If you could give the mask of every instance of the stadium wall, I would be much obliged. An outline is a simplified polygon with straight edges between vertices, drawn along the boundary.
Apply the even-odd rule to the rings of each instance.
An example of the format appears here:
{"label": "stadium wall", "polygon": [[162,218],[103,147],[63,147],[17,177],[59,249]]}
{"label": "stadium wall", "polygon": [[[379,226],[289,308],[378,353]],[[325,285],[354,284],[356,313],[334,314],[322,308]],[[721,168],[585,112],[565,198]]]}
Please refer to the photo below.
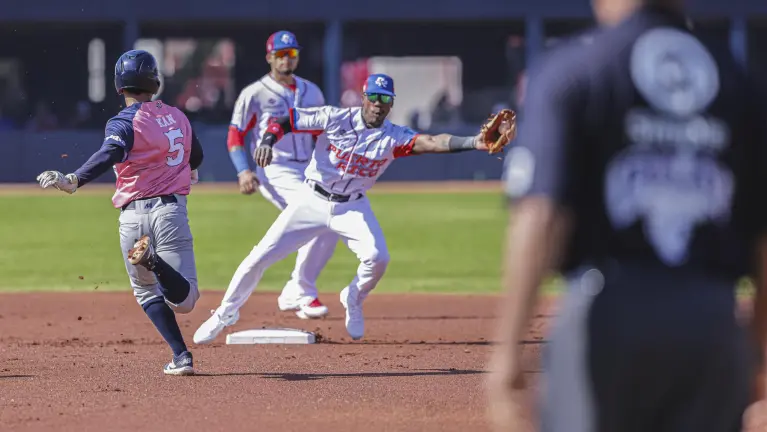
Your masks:
{"label": "stadium wall", "polygon": [[[59,0],[0,0],[0,20],[9,21],[30,20],[34,21],[59,20],[79,21],[108,20],[118,21],[133,20],[145,21],[212,20],[248,20],[357,21],[361,20],[460,19],[464,20],[539,17],[588,17],[591,13],[589,0],[481,0],[473,2],[462,0],[390,0],[374,3],[355,0],[322,0],[322,7],[317,7],[317,0],[292,0],[290,4],[261,1],[219,0],[213,5],[207,0],[167,0],[160,2],[152,0],[134,0],[130,2],[107,2],[100,0],[74,0],[63,2]],[[760,0],[689,0],[689,8],[692,14],[725,16],[767,14],[767,3]]]}
{"label": "stadium wall", "polygon": [[[428,21],[434,24],[451,20],[470,22],[521,20],[524,24],[523,33],[527,63],[543,50],[546,21],[553,19],[591,18],[589,0],[482,0],[475,2],[460,0],[440,0],[438,9],[434,7],[435,0],[389,0],[385,4],[344,0],[324,0],[318,9],[316,0],[294,0],[289,7],[271,2],[242,2],[238,0],[219,0],[213,9],[207,0],[168,0],[164,1],[136,0],[130,3],[95,0],[76,0],[64,2],[57,0],[0,0],[0,21],[7,32],[9,46],[22,45],[13,41],[17,25],[34,23],[45,26],[55,24],[57,28],[87,23],[103,25],[111,29],[107,38],[108,58],[113,58],[123,49],[132,48],[135,41],[153,29],[206,26],[230,24],[284,22],[316,23],[322,29],[315,48],[323,53],[323,78],[320,82],[329,103],[337,104],[341,96],[340,64],[344,57],[344,41],[353,25],[377,26],[384,21]],[[100,130],[34,133],[25,131],[0,132],[0,182],[31,182],[40,171],[47,169],[73,170],[97,149],[103,137]],[[478,154],[424,156],[397,161],[383,176],[382,181],[500,179],[503,164],[495,157]],[[767,3],[763,0],[690,0],[690,14],[696,18],[719,18],[727,20],[726,37],[735,56],[745,62],[756,47],[755,43],[749,44],[748,23],[767,16]],[[225,148],[226,125],[196,126],[206,150],[206,161],[201,171],[202,179],[210,181],[228,181],[236,179]],[[44,77],[31,77],[30,81],[45,82],[49,67],[33,68]],[[103,104],[112,107],[116,95]],[[114,180],[108,174],[101,181],[108,182]],[[475,131],[456,131],[465,135]]]}
{"label": "stadium wall", "polygon": [[[37,175],[44,170],[54,169],[65,172],[71,172],[80,166],[102,143],[103,133],[96,131],[62,131],[41,133],[21,132],[0,132],[0,183],[23,183],[34,182]],[[426,155],[401,159],[392,164],[382,177],[380,181],[428,181],[451,180],[487,180],[500,179],[503,162],[497,157],[478,152],[448,155]],[[199,173],[202,181],[236,181],[236,175],[229,158],[226,146],[227,126],[202,126],[196,125],[195,130],[204,147],[205,159]],[[114,182],[114,176],[108,173],[100,178],[98,182]],[[476,132],[467,130],[439,131],[466,135]]]}

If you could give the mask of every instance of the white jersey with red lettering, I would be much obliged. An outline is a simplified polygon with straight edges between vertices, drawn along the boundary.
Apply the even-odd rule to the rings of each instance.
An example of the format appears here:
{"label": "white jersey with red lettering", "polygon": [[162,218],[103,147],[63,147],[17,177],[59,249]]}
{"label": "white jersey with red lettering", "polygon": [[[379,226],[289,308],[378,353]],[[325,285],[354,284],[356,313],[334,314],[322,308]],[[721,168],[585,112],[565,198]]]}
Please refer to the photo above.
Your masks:
{"label": "white jersey with red lettering", "polygon": [[329,106],[308,109],[298,108],[290,110],[291,126],[295,134],[306,132],[319,136],[313,157],[310,161],[305,173],[306,179],[315,182],[331,193],[347,195],[357,193],[363,193],[370,189],[394,159],[411,154],[413,144],[417,133],[410,128],[394,124],[386,119],[380,128],[368,128],[363,121],[361,108],[340,108]]}
{"label": "white jersey with red lettering", "polygon": [[[361,262],[357,275],[341,293],[340,300],[347,309],[346,326],[354,340],[362,336],[361,304],[383,275],[389,260],[388,250],[384,235],[365,193],[396,158],[411,155],[417,134],[409,128],[393,124],[387,120],[378,128],[367,128],[361,116],[361,108],[340,108],[324,106],[316,108],[296,108],[290,110],[291,125],[295,134],[318,135],[317,145],[306,171],[306,182],[298,198],[282,212],[263,238],[238,268],[211,323],[220,317],[226,320],[232,320],[258,284],[265,270],[274,263],[296,251],[310,239],[331,234],[339,236]],[[208,331],[205,323],[200,331]]]}
{"label": "white jersey with red lettering", "polygon": [[[322,106],[325,102],[323,93],[316,84],[295,75],[295,86],[284,86],[268,74],[257,81],[244,88],[236,101],[231,120],[231,124],[244,134],[252,130],[247,146],[252,156],[266,128],[273,120],[288,115],[289,108],[301,108]],[[277,165],[288,164],[296,165],[305,164],[309,161],[314,147],[314,140],[312,136],[303,134],[287,134],[273,146],[273,164]]]}

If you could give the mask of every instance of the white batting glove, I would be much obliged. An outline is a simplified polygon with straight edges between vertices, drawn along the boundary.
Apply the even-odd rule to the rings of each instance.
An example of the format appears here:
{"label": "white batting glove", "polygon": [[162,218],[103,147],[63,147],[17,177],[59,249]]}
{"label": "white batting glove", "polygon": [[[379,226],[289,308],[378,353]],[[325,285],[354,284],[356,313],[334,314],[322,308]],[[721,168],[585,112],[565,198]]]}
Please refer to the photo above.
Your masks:
{"label": "white batting glove", "polygon": [[65,175],[58,171],[46,171],[37,176],[36,180],[39,182],[40,186],[44,189],[52,187],[70,194],[74,193],[78,187],[78,177],[73,173]]}
{"label": "white batting glove", "polygon": [[199,177],[198,170],[196,169],[191,171],[191,184],[197,184],[199,181]]}

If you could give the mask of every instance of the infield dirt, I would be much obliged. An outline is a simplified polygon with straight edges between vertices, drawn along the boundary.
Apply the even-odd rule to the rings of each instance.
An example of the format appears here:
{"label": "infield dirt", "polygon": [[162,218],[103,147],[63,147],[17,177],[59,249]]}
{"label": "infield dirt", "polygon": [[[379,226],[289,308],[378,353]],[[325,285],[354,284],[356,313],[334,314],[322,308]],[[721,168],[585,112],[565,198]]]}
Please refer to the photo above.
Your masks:
{"label": "infield dirt", "polygon": [[289,327],[315,331],[322,341],[312,345],[225,345],[224,333],[212,346],[192,345],[191,336],[221,299],[222,292],[204,292],[195,312],[178,318],[194,356],[198,377],[165,377],[160,369],[170,358],[169,350],[129,292],[119,293],[3,294],[0,298],[0,403],[0,429],[8,431],[362,431],[485,431],[483,380],[496,309],[494,296],[412,295],[372,295],[366,304],[367,330],[365,339],[352,343],[345,332],[343,310],[334,294],[323,296],[331,311],[329,318],[307,322],[277,308],[275,293],[254,294],[242,310],[240,321],[225,332],[264,327]]}
{"label": "infield dirt", "polygon": [[[288,327],[315,331],[321,342],[311,345],[225,345],[224,333],[212,346],[189,346],[194,353],[198,377],[166,377],[160,369],[170,358],[169,350],[129,293],[4,294],[0,296],[0,429],[4,431],[319,431],[435,431],[487,431],[483,382],[494,330],[497,296],[419,295],[371,295],[366,304],[366,337],[357,343],[349,340],[343,324],[343,310],[334,295],[323,295],[332,313],[323,320],[304,321],[276,309],[276,293],[255,293],[242,310],[240,321],[225,332],[264,327]],[[545,299],[526,339],[524,362],[532,387],[536,387],[545,332],[555,309],[555,300]],[[178,317],[187,341],[221,299],[221,292],[204,292],[195,312]],[[765,415],[753,415],[751,432],[767,430]]]}

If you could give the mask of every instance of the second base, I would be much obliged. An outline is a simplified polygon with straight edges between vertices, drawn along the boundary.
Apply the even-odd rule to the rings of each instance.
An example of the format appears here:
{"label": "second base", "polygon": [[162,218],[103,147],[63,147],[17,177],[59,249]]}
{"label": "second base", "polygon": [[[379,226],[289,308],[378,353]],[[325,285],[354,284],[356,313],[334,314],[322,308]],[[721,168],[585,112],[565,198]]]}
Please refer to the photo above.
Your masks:
{"label": "second base", "polygon": [[226,344],[311,344],[315,343],[315,336],[313,333],[295,329],[279,328],[273,329],[254,329],[236,332],[226,336]]}

